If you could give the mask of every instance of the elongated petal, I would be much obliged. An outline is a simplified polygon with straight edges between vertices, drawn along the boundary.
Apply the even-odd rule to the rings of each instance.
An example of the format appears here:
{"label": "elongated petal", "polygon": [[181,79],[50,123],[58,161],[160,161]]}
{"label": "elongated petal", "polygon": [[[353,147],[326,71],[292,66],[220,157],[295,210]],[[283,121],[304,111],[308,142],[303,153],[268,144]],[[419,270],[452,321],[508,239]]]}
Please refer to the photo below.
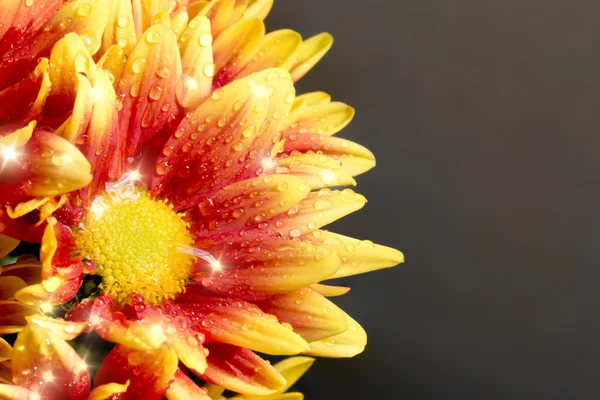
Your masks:
{"label": "elongated petal", "polygon": [[72,340],[76,338],[88,328],[88,324],[84,322],[78,322],[68,321],[58,318],[54,318],[39,314],[35,314],[26,318],[29,324],[35,324],[51,332],[58,337],[64,340]]}
{"label": "elongated petal", "polygon": [[305,288],[273,297],[256,304],[265,312],[275,315],[280,321],[289,323],[297,333],[309,342],[324,339],[342,333],[348,328],[344,312],[333,303],[317,292],[309,288]]}
{"label": "elongated petal", "polygon": [[235,79],[235,78],[244,68],[247,63],[254,57],[258,50],[265,33],[265,26],[261,19],[250,18],[248,19],[243,19],[225,30],[215,41],[213,47],[216,75],[214,79],[214,87],[218,88],[226,85]]}
{"label": "elongated petal", "polygon": [[295,55],[300,46],[302,39],[300,34],[291,30],[285,29],[272,32],[266,35],[261,41],[259,45],[257,54],[249,62],[237,77],[238,79],[258,71],[270,68],[280,67],[289,71],[295,60]]}
{"label": "elongated petal", "polygon": [[332,102],[334,103],[317,104],[304,108],[296,117],[295,121],[284,131],[284,135],[288,135],[294,133],[310,133],[328,136],[333,135],[341,130],[350,123],[355,113],[355,109],[341,102]]}
{"label": "elongated petal", "polygon": [[237,301],[230,299],[197,295],[192,292],[182,295],[178,300],[179,307],[188,312],[195,311],[205,315],[200,327],[206,335],[208,341],[214,341],[232,344],[268,354],[279,355],[297,354],[306,348],[306,342],[289,327],[279,323],[276,318],[263,312],[255,305],[242,301]]}
{"label": "elongated petal", "polygon": [[273,393],[285,385],[285,380],[275,368],[252,352],[250,350],[225,344],[212,343],[207,345],[209,349],[209,354],[208,358],[209,366],[206,372],[201,377],[208,382],[216,384],[224,388],[237,392],[252,395],[258,395],[263,396]]}
{"label": "elongated petal", "polygon": [[17,277],[25,281],[27,285],[32,285],[40,282],[41,265],[37,260],[33,260],[30,262],[22,262],[20,260],[17,264],[13,264],[6,266],[2,267],[2,276],[6,277],[11,276]]}
{"label": "elongated petal", "polygon": [[38,309],[27,306],[17,301],[9,300],[0,300],[0,334],[5,334],[19,332],[26,323],[25,317],[37,313]]}
{"label": "elongated petal", "polygon": [[[23,387],[17,386],[16,385],[2,384],[0,383],[0,395],[3,398],[9,400],[39,400],[39,396],[38,394]],[[0,381],[2,382],[1,377]]]}
{"label": "elongated petal", "polygon": [[244,13],[244,17],[249,18],[254,18],[265,19],[269,13],[273,5],[273,0],[250,0],[247,8]]}
{"label": "elongated petal", "polygon": [[285,100],[287,96],[294,94],[292,84],[286,71],[277,69],[263,71],[233,82],[229,85],[215,92],[193,112],[188,114],[166,143],[157,160],[151,186],[154,193],[169,198],[177,209],[186,209],[198,203],[201,199],[209,196],[233,181],[256,175],[257,171],[261,169],[261,160],[268,155],[273,145],[280,140],[278,132],[281,126],[281,119],[274,119],[273,115],[278,113],[282,115],[288,111],[290,106]]}
{"label": "elongated petal", "polygon": [[252,228],[257,226],[264,221],[274,217],[287,211],[308,195],[308,186],[304,180],[292,176],[280,175],[252,178],[229,185],[222,189],[211,197],[210,201],[206,200],[199,204],[197,209],[198,217],[193,219],[199,221],[191,228],[197,237],[210,236],[229,233]]}
{"label": "elongated petal", "polygon": [[332,157],[322,154],[312,152],[306,153],[293,152],[291,156],[286,154],[275,159],[276,166],[278,167],[274,170],[278,173],[288,173],[306,179],[311,189],[317,189],[330,186],[346,186],[350,185],[355,186],[357,182],[343,169],[341,161]]}
{"label": "elongated petal", "polygon": [[102,36],[102,42],[100,50],[100,54],[105,53],[112,45],[116,44],[124,50],[125,54],[129,54],[133,48],[136,42],[136,36],[131,1],[127,0],[111,0],[110,12],[107,19],[107,24]]}
{"label": "elongated petal", "polygon": [[305,374],[315,361],[315,358],[299,356],[297,357],[291,357],[283,360],[274,365],[274,368],[286,379],[286,383],[283,388],[279,389],[276,393],[280,394],[286,392],[291,387]]}
{"label": "elongated petal", "polygon": [[132,9],[134,21],[135,31],[138,36],[142,35],[154,22],[157,16],[161,14],[165,14],[168,15],[169,9],[169,0],[152,0],[136,1],[138,0],[132,2]]}
{"label": "elongated petal", "polygon": [[0,234],[0,258],[2,258],[9,254],[9,253],[17,247],[20,242],[20,241],[11,237],[3,235]]}
{"label": "elongated petal", "polygon": [[314,284],[309,287],[314,290],[326,297],[335,297],[343,295],[349,292],[351,288],[340,286],[335,286],[319,284]]}
{"label": "elongated petal", "polygon": [[175,97],[176,82],[181,78],[181,63],[178,48],[173,34],[167,25],[159,24],[149,27],[136,45],[129,57],[119,82],[117,91],[119,114],[119,133],[127,132],[125,156],[132,157],[136,155],[142,145],[155,135],[169,120],[174,115],[178,113]]}
{"label": "elongated petal", "polygon": [[340,269],[329,279],[332,279],[355,275],[391,267],[404,262],[404,255],[399,251],[392,248],[376,244],[367,240],[360,240],[327,231],[316,231],[306,238],[321,247],[326,248],[334,252],[340,257],[341,262]]}
{"label": "elongated petal", "polygon": [[284,154],[294,154],[294,152],[314,152],[323,154],[340,160],[342,169],[351,176],[355,176],[364,173],[375,166],[375,159],[373,155],[369,150],[362,146],[353,142],[341,138],[307,133],[291,133],[284,136],[286,140],[284,148]]}
{"label": "elongated petal", "polygon": [[345,189],[342,191],[332,191],[328,189],[322,189],[318,192],[312,192],[303,200],[289,210],[286,214],[276,217],[268,222],[268,229],[272,230],[277,234],[291,238],[300,237],[349,214],[363,207],[367,200],[362,196],[349,189]]}
{"label": "elongated petal", "polygon": [[66,341],[57,336],[51,331],[45,329],[38,325],[34,324],[28,326],[19,334],[15,343],[12,363],[13,373],[13,383],[27,388],[36,392],[43,398],[60,398],[66,395],[71,399],[86,399],[90,386],[90,376],[85,363]]}
{"label": "elongated petal", "polygon": [[0,362],[6,361],[12,357],[12,353],[13,349],[12,347],[7,341],[0,337]]}
{"label": "elongated petal", "polygon": [[318,63],[321,59],[330,49],[333,43],[333,37],[327,33],[322,33],[308,39],[302,43],[297,54],[297,60],[291,71],[292,79],[296,82]]}
{"label": "elongated petal", "polygon": [[338,335],[322,340],[309,343],[310,349],[305,354],[322,357],[341,358],[347,358],[352,357],[363,352],[367,343],[367,336],[365,331],[356,321],[346,314],[348,329],[344,332]]}
{"label": "elongated petal", "polygon": [[127,399],[136,400],[160,400],[165,394],[177,371],[177,357],[174,351],[164,347],[155,350],[144,352],[127,348],[118,344],[105,358],[97,371],[94,382],[95,386],[111,383],[121,383],[130,382],[126,394]]}
{"label": "elongated petal", "polygon": [[185,374],[178,370],[175,375],[174,381],[171,383],[169,388],[166,393],[167,400],[211,400],[205,389],[199,387]]}
{"label": "elongated petal", "polygon": [[19,278],[14,276],[0,276],[0,299],[5,300],[12,299],[17,291],[27,286],[26,282]]}
{"label": "elongated petal", "polygon": [[[37,66],[29,76],[0,92],[0,120],[4,126],[11,122],[19,128],[27,122],[33,119],[37,120],[40,116],[50,89],[50,80],[48,72],[48,59],[42,57]],[[5,126],[1,130],[7,132]]]}
{"label": "elongated petal", "polygon": [[211,34],[210,21],[204,16],[198,16],[190,22],[188,27],[178,40],[180,51],[182,55],[182,74],[181,79],[177,84],[177,101],[187,110],[196,108],[210,93],[212,89],[212,82],[215,71],[215,67],[213,60],[212,42],[213,38]]}
{"label": "elongated petal", "polygon": [[[214,271],[198,272],[192,277],[210,290],[223,295],[234,296],[248,300],[262,300],[270,296],[284,293],[316,283],[334,274],[340,262],[337,256],[305,242],[275,238],[259,238],[249,237],[245,240],[224,243],[222,248],[218,247],[211,249],[211,253],[216,255],[224,267],[221,271]],[[230,265],[238,268],[229,268]]]}
{"label": "elongated petal", "polygon": [[126,393],[127,389],[129,385],[129,380],[124,384],[110,383],[99,386],[92,390],[89,395],[88,400],[110,400],[118,397],[118,395]]}

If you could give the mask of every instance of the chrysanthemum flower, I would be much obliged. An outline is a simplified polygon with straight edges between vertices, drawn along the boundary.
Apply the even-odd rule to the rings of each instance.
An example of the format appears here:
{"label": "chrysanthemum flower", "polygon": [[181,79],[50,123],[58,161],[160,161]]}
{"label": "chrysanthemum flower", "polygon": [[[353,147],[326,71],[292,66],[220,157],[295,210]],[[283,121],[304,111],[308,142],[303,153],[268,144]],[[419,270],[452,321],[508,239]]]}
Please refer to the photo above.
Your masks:
{"label": "chrysanthemum flower", "polygon": [[[320,92],[296,96],[293,84],[317,63],[333,43],[325,33],[305,40],[289,29],[265,34],[264,20],[273,0],[218,0],[214,1],[122,0],[8,0],[0,13],[0,231],[12,239],[40,243],[41,281],[5,281],[7,301],[28,311],[15,316],[14,332],[20,331],[13,347],[2,341],[0,354],[11,353],[12,385],[0,385],[0,395],[10,398],[99,399],[127,392],[127,399],[187,399],[208,397],[188,375],[244,395],[267,396],[287,388],[285,374],[256,354],[350,357],[361,352],[367,343],[363,328],[326,297],[344,295],[349,289],[318,282],[390,267],[403,261],[402,254],[394,249],[324,231],[320,228],[364,206],[365,198],[348,189],[331,191],[328,187],[355,185],[353,177],[375,166],[373,155],[361,145],[333,136],[352,120],[353,109]],[[86,354],[77,354],[67,342],[90,330],[116,345],[97,368],[92,392]],[[52,306],[67,310],[63,318],[54,317]]]}

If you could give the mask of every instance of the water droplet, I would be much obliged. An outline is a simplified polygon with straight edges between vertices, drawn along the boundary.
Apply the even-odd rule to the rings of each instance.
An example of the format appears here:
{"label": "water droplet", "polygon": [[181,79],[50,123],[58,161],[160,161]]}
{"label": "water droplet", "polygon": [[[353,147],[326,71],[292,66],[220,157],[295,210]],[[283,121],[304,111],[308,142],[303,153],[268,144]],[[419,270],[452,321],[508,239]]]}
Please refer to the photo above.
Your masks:
{"label": "water droplet", "polygon": [[84,17],[90,14],[91,10],[91,8],[90,4],[85,3],[83,4],[82,4],[77,8],[76,13],[77,16]]}
{"label": "water droplet", "polygon": [[236,143],[233,147],[232,147],[234,151],[238,151],[238,152],[243,150],[244,146],[241,142]]}
{"label": "water droplet", "polygon": [[251,325],[249,324],[243,324],[242,326],[242,330],[244,331],[248,331],[251,327]]}
{"label": "water droplet", "polygon": [[140,85],[141,86],[139,82],[134,82],[130,88],[130,92],[129,92],[132,97],[136,97],[139,96],[140,89]]}
{"label": "water droplet", "polygon": [[156,71],[156,73],[160,78],[164,78],[168,77],[170,72],[168,67],[167,66],[163,66]]}
{"label": "water droplet", "polygon": [[26,0],[25,3],[25,4],[27,7],[31,7],[33,5],[34,1],[35,0]]}
{"label": "water droplet", "polygon": [[126,27],[129,23],[129,19],[125,17],[120,17],[117,22],[117,25],[122,28]]}
{"label": "water droplet", "polygon": [[286,96],[285,101],[287,104],[291,104],[294,101],[295,95],[294,91],[290,91]]}
{"label": "water droplet", "polygon": [[211,34],[207,32],[204,32],[199,36],[198,41],[199,45],[203,47],[207,47],[210,46],[213,40],[213,38]]}
{"label": "water droplet", "polygon": [[329,209],[334,205],[328,200],[318,199],[313,205],[313,209],[314,207],[315,211],[324,211]]}
{"label": "water droplet", "polygon": [[145,57],[142,57],[138,58],[132,62],[131,68],[134,73],[140,73],[144,71],[147,65],[147,60]]}
{"label": "water droplet", "polygon": [[155,30],[150,30],[146,32],[145,38],[147,42],[153,44],[160,43],[162,42],[162,38],[159,32]]}
{"label": "water droplet", "polygon": [[251,137],[255,134],[255,130],[256,130],[254,125],[249,125],[242,130],[242,136],[246,138],[250,138]]}
{"label": "water droplet", "polygon": [[208,77],[213,77],[215,73],[215,64],[211,63],[208,63],[204,65],[203,71],[204,75]]}
{"label": "water droplet", "polygon": [[170,168],[169,164],[166,162],[163,162],[156,164],[155,169],[156,173],[160,176],[165,175],[168,171]]}
{"label": "water droplet", "polygon": [[296,229],[294,229],[290,231],[289,234],[292,237],[297,237],[301,236],[301,234],[300,230]]}
{"label": "water droplet", "polygon": [[163,88],[158,85],[153,85],[150,90],[149,94],[149,98],[156,101],[163,97],[164,93]]}
{"label": "water droplet", "polygon": [[127,41],[126,39],[122,38],[118,40],[117,43],[120,47],[124,48],[126,47],[128,42]]}
{"label": "water droplet", "polygon": [[213,92],[211,97],[215,100],[217,100],[221,98],[223,94],[223,90],[220,89]]}
{"label": "water droplet", "polygon": [[288,187],[288,183],[286,182],[279,182],[277,185],[277,190],[281,192],[282,192],[286,191]]}

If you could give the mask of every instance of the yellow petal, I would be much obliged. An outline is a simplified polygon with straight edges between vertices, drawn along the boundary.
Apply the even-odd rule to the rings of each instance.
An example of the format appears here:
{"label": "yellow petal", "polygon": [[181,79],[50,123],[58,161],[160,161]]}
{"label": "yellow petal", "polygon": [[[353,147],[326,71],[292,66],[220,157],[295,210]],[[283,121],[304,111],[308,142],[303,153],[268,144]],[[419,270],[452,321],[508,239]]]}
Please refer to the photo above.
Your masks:
{"label": "yellow petal", "polygon": [[6,206],[7,212],[10,218],[16,219],[33,211],[39,208],[49,201],[52,197],[41,197],[37,198],[34,198],[28,201],[17,204],[14,208],[10,206]]}
{"label": "yellow petal", "polygon": [[264,20],[268,15],[273,5],[273,0],[250,0],[249,4],[247,8],[244,13],[244,18],[258,18]]}
{"label": "yellow petal", "polygon": [[136,35],[141,36],[152,24],[155,17],[161,13],[166,13],[168,16],[169,10],[169,0],[147,0],[139,1],[140,0],[132,2],[132,8]]}
{"label": "yellow petal", "polygon": [[20,242],[20,241],[11,237],[3,235],[0,234],[0,258],[3,258],[16,248]]}
{"label": "yellow petal", "polygon": [[322,154],[311,152],[306,153],[292,152],[292,155],[285,154],[276,158],[276,162],[277,168],[274,170],[279,173],[288,173],[306,179],[311,189],[318,189],[331,186],[356,186],[356,182],[351,175],[346,172],[342,167],[342,163],[338,160],[332,157]]}
{"label": "yellow petal", "polygon": [[333,251],[339,256],[342,262],[338,270],[330,279],[338,278],[365,273],[376,270],[392,267],[404,262],[404,256],[400,251],[386,246],[379,245],[367,240],[360,240],[327,231],[317,231],[310,235],[306,238],[323,248]]}
{"label": "yellow petal", "polygon": [[315,358],[298,356],[299,357],[294,357],[288,358],[274,365],[275,369],[281,373],[286,380],[286,385],[277,392],[279,394],[283,393],[296,383],[308,370],[311,367],[315,360]]}
{"label": "yellow petal", "polygon": [[122,47],[116,44],[110,47],[103,55],[97,64],[97,67],[109,72],[113,77],[113,88],[117,89],[116,88],[120,79],[125,66],[127,61],[127,55]]}
{"label": "yellow petal", "polygon": [[173,32],[179,40],[184,30],[187,26],[189,21],[189,17],[188,13],[182,10],[176,13],[175,15],[171,16],[171,27]]}
{"label": "yellow petal", "polygon": [[129,385],[129,380],[125,384],[111,383],[101,385],[92,390],[88,396],[88,400],[106,400],[111,398],[115,395],[126,393],[127,389]]}
{"label": "yellow petal", "polygon": [[177,85],[177,101],[186,109],[191,109],[197,107],[203,99],[209,95],[212,89],[212,82],[215,71],[215,65],[213,64],[212,37],[209,18],[200,15],[194,18],[178,40],[180,51],[182,55],[182,76]]}
{"label": "yellow petal", "polygon": [[318,104],[306,107],[296,116],[296,120],[292,123],[290,127],[286,129],[286,133],[301,133],[308,132],[328,136],[333,135],[341,130],[350,123],[355,113],[354,108],[340,102],[334,102],[332,103]]}
{"label": "yellow petal", "polygon": [[306,40],[302,43],[297,54],[297,61],[291,70],[292,79],[296,81],[306,74],[329,50],[333,43],[333,37],[327,33],[322,33]]}
{"label": "yellow petal", "polygon": [[[18,386],[10,384],[0,384],[0,395],[3,399],[10,400],[36,400],[35,393],[25,388]],[[0,378],[0,382],[2,382],[2,378]],[[39,399],[39,396],[36,397]]]}
{"label": "yellow petal", "polygon": [[13,349],[11,345],[4,339],[0,337],[0,362],[2,362],[10,359],[12,356]]}
{"label": "yellow petal", "polygon": [[314,284],[309,287],[326,297],[335,297],[343,295],[349,292],[351,288],[340,286],[335,286],[319,284]]}
{"label": "yellow petal", "polygon": [[64,340],[72,340],[76,338],[88,328],[88,322],[76,322],[66,321],[62,319],[54,318],[39,314],[28,316],[27,321],[31,324],[38,325],[46,330],[50,331],[58,337]]}
{"label": "yellow petal", "polygon": [[343,333],[318,341],[309,343],[310,349],[305,354],[322,357],[339,358],[347,358],[352,357],[363,352],[367,343],[367,336],[365,331],[356,321],[346,314],[348,329]]}
{"label": "yellow petal", "polygon": [[254,56],[258,50],[261,41],[265,33],[265,28],[264,24],[261,20],[254,18],[243,19],[228,28],[215,40],[213,45],[214,59],[216,74],[215,83],[217,87],[223,86],[230,82],[241,72],[244,67]]}
{"label": "yellow petal", "polygon": [[300,34],[291,30],[285,29],[272,32],[263,37],[259,45],[257,54],[250,61],[237,77],[238,78],[246,76],[264,69],[278,67],[289,70],[295,61],[295,55],[302,42]]}
{"label": "yellow petal", "polygon": [[307,93],[297,96],[297,100],[304,100],[308,106],[310,106],[329,103],[331,100],[331,96],[327,93],[320,91],[313,92]]}
{"label": "yellow petal", "polygon": [[26,324],[26,316],[37,313],[37,309],[25,305],[17,301],[7,300],[0,300],[0,334],[14,333],[20,331]]}
{"label": "yellow petal", "polygon": [[136,36],[131,1],[127,0],[111,0],[110,11],[107,19],[108,21],[102,37],[102,44],[100,50],[100,54],[105,53],[112,45],[116,44],[124,50],[125,54],[129,54],[133,48],[136,42]]}
{"label": "yellow petal", "polygon": [[14,276],[0,276],[0,300],[5,300],[12,299],[17,291],[27,286],[26,282],[19,278]]}

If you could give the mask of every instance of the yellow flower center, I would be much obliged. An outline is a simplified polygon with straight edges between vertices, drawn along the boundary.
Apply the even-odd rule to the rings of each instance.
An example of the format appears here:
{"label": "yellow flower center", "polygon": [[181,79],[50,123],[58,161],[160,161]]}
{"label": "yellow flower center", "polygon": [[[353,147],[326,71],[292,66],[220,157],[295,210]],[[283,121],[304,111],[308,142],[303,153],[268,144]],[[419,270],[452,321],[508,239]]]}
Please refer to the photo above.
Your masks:
{"label": "yellow flower center", "polygon": [[152,200],[146,192],[122,186],[115,186],[114,190],[107,190],[107,194],[95,199],[81,226],[75,233],[77,247],[81,256],[94,261],[97,267],[97,273],[102,276],[101,290],[106,294],[112,296],[121,304],[130,302],[132,293],[142,295],[147,303],[156,304],[183,291],[194,257],[181,251],[182,247],[187,249],[194,242],[188,230],[188,225],[169,203],[163,200]]}

